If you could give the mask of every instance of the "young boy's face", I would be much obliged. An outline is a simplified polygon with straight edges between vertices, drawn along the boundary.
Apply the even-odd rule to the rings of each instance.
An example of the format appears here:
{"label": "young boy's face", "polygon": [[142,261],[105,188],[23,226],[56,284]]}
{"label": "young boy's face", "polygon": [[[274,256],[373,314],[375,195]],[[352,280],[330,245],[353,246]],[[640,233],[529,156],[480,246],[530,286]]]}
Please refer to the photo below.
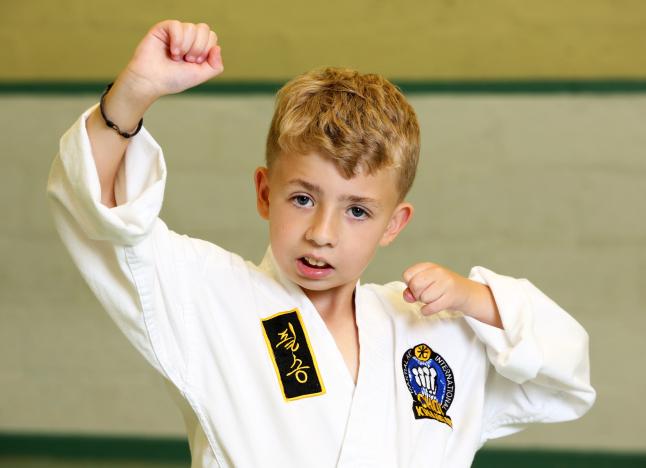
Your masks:
{"label": "young boy's face", "polygon": [[354,285],[373,256],[378,245],[384,246],[391,242],[409,221],[413,210],[409,203],[399,202],[396,186],[396,171],[382,168],[371,175],[361,173],[350,179],[344,179],[331,161],[313,152],[307,155],[281,155],[276,159],[270,174],[266,168],[257,168],[255,175],[258,211],[263,218],[269,220],[272,251],[280,268],[291,280],[307,290],[322,291],[350,284]]}

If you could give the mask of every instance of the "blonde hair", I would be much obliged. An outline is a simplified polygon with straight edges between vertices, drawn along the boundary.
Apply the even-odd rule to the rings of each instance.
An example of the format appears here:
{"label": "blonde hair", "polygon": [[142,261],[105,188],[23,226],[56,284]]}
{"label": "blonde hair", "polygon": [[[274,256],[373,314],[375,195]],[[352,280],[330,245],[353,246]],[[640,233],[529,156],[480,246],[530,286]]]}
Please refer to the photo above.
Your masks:
{"label": "blonde hair", "polygon": [[330,159],[344,177],[349,179],[362,170],[370,174],[382,168],[396,168],[398,175],[397,189],[401,201],[407,194],[413,182],[419,157],[419,128],[415,112],[398,88],[377,74],[363,74],[351,69],[329,67],[315,70],[296,77],[283,86],[277,93],[275,109],[266,143],[266,163],[269,170],[281,153],[305,155],[314,151]]}

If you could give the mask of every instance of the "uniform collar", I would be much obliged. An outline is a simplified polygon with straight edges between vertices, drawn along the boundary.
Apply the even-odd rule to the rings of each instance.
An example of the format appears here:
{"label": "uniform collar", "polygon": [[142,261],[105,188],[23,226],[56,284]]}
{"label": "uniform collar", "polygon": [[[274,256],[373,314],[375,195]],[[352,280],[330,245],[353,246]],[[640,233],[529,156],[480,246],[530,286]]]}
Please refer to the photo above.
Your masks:
{"label": "uniform collar", "polygon": [[[261,270],[265,271],[270,276],[283,286],[284,288],[291,296],[299,298],[301,303],[311,303],[311,302],[299,285],[290,280],[277,263],[270,245],[269,245],[266,250],[264,257],[259,266]],[[359,278],[355,286],[355,305],[359,292],[361,283]]]}
{"label": "uniform collar", "polygon": [[[381,366],[388,361],[387,348],[387,340],[388,334],[385,325],[387,319],[380,303],[375,301],[366,288],[360,288],[361,284],[357,279],[354,298],[355,310],[355,319],[359,334],[360,350],[360,365],[358,385],[371,390],[380,386],[379,382],[375,380],[382,372]],[[338,359],[337,363],[347,369],[340,351],[337,346],[332,335],[313,304],[301,288],[287,277],[277,264],[270,245],[259,267],[263,271],[281,285],[291,298],[296,300],[308,327],[319,330],[319,336],[327,336],[328,348],[332,354],[336,354]],[[349,373],[347,373],[347,383],[354,389],[354,384]]]}

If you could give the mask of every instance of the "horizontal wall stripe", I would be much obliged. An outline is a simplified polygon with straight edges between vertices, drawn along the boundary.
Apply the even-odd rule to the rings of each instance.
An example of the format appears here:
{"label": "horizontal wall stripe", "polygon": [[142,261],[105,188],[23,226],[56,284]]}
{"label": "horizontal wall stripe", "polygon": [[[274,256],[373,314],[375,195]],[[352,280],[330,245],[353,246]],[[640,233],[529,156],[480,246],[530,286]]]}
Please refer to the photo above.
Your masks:
{"label": "horizontal wall stripe", "polygon": [[[621,94],[646,93],[646,79],[640,80],[623,79],[611,80],[558,80],[465,80],[425,81],[393,80],[406,94],[557,94],[561,93],[580,94]],[[0,94],[43,94],[62,95],[99,94],[106,88],[106,82],[41,81],[0,82]],[[219,81],[206,83],[186,91],[181,94],[273,94],[285,83],[273,81]]]}
{"label": "horizontal wall stripe", "polygon": [[520,449],[483,449],[477,453],[472,468],[595,468],[642,468],[646,466],[646,453],[585,452],[560,450]]}
{"label": "horizontal wall stripe", "polygon": [[[187,462],[191,459],[187,440],[176,438],[149,438],[114,436],[66,435],[40,434],[15,434],[5,433],[0,435],[0,462],[3,457],[45,457],[65,459],[136,460],[175,462]],[[646,466],[646,453],[625,453],[528,449],[482,449],[476,456],[473,467],[478,468],[546,468],[634,468]]]}
{"label": "horizontal wall stripe", "polygon": [[160,438],[84,435],[25,434],[6,434],[0,434],[0,461],[3,456],[45,457],[60,458],[84,458],[105,459],[165,461],[190,461],[190,453],[187,441],[183,439],[173,438]]}

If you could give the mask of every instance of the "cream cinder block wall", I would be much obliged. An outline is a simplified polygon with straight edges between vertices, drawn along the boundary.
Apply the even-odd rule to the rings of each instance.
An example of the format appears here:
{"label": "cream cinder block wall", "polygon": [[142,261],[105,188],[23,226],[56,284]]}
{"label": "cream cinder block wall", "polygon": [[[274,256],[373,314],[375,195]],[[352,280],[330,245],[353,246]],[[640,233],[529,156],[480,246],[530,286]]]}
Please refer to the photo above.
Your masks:
{"label": "cream cinder block wall", "polygon": [[[599,393],[597,405],[581,421],[533,428],[494,445],[624,450],[645,450],[646,421],[640,398],[646,393],[646,382],[639,359],[646,351],[644,344],[646,288],[646,218],[642,215],[646,196],[645,132],[646,96],[487,96],[415,95],[410,98],[419,115],[422,131],[422,156],[417,179],[409,198],[418,207],[414,220],[394,245],[380,252],[362,280],[381,282],[396,279],[409,264],[422,260],[435,261],[466,275],[472,265],[482,265],[501,273],[529,279],[573,315],[590,332],[593,383]],[[0,431],[20,431],[155,435],[182,435],[183,425],[161,381],[118,331],[87,289],[57,237],[46,207],[45,180],[60,136],[97,96],[33,96],[0,97],[0,128],[4,129],[0,171],[1,220],[0,254]],[[146,116],[146,126],[163,146],[170,172],[162,216],[172,229],[214,242],[258,262],[266,246],[266,227],[256,214],[251,173],[262,161],[264,139],[272,111],[272,96],[173,96],[156,103]]]}
{"label": "cream cinder block wall", "polygon": [[[494,444],[613,450],[645,450],[646,415],[639,397],[646,392],[646,378],[641,371],[646,295],[646,222],[642,215],[646,196],[645,121],[646,96],[542,96],[414,95],[411,100],[419,114],[423,135],[423,156],[411,199],[417,207],[416,217],[394,246],[380,252],[363,280],[384,282],[394,279],[410,264],[423,258],[444,264],[465,275],[473,264],[514,276],[527,277],[578,319],[591,333],[593,382],[600,396],[591,413],[578,422],[534,428]],[[0,83],[29,81],[108,82],[121,70],[144,33],[157,21],[168,18],[210,23],[219,34],[226,69],[220,81],[283,80],[312,67],[327,65],[349,66],[403,80],[646,78],[646,3],[640,0],[525,0],[394,2],[375,0],[314,2],[152,1],[27,0],[0,4]],[[160,380],[122,337],[87,289],[56,236],[46,208],[44,190],[47,172],[61,134],[97,96],[4,95],[0,95],[0,220],[0,375],[0,431],[77,432],[143,435],[181,435],[182,423]],[[260,260],[266,245],[265,224],[255,215],[251,172],[262,160],[263,142],[271,114],[271,96],[166,97],[146,115],[146,126],[164,147],[170,171],[163,216],[173,229],[213,241],[252,260]]]}
{"label": "cream cinder block wall", "polygon": [[489,0],[485,2],[462,0],[443,1],[435,0],[401,2],[382,0],[307,2],[296,0],[267,1],[195,0],[176,2],[112,0],[108,3],[96,0],[25,0],[0,3],[0,59],[0,80],[105,80],[117,74],[149,27],[157,21],[169,18],[210,24],[219,35],[225,67],[224,80],[285,79],[314,67],[328,65],[347,66],[403,79],[597,78],[601,77],[642,78],[646,75],[646,3],[641,0]]}

